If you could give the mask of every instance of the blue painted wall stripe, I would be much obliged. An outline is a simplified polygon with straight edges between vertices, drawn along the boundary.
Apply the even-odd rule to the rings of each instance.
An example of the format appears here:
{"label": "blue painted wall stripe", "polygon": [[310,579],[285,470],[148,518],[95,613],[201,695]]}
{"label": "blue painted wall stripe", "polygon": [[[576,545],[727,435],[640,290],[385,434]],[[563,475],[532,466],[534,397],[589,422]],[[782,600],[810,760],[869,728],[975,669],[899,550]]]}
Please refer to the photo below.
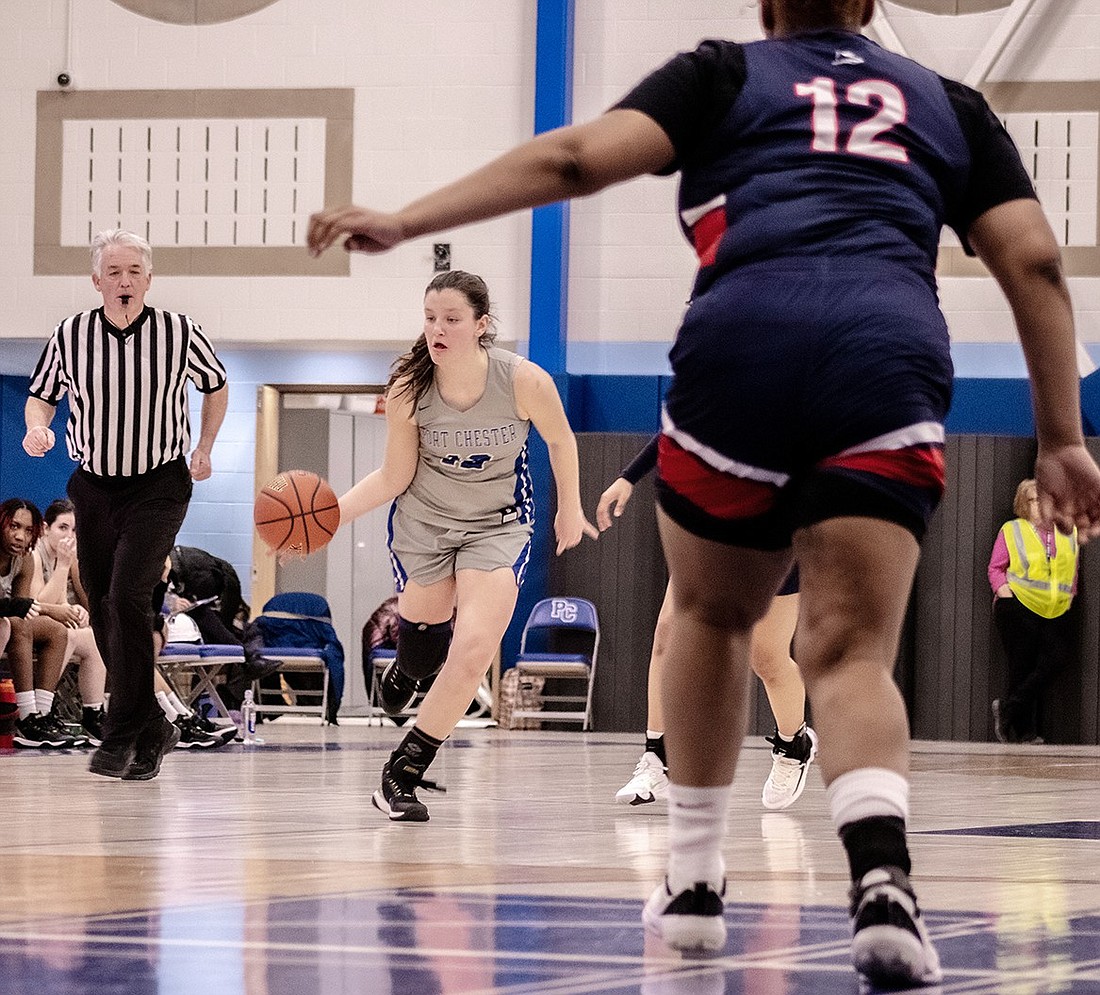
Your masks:
{"label": "blue painted wall stripe", "polygon": [[[529,339],[529,357],[552,374],[565,373],[567,352],[569,204],[561,203],[535,209],[533,213]],[[537,18],[534,133],[538,134],[571,123],[572,115],[574,0],[539,0]]]}

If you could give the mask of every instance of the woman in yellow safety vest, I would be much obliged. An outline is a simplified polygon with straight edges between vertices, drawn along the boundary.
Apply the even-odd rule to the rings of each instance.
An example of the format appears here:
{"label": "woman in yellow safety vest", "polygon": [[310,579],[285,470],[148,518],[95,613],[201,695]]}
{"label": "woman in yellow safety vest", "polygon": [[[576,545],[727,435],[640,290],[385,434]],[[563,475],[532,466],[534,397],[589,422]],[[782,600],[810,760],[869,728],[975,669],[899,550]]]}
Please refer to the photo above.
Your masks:
{"label": "woman in yellow safety vest", "polygon": [[1013,507],[1016,518],[1003,524],[994,545],[987,572],[994,595],[994,621],[1007,657],[1008,678],[1005,696],[992,702],[995,736],[1001,742],[1042,743],[1038,724],[1043,692],[1070,659],[1075,629],[1069,611],[1076,589],[1079,549],[1076,530],[1067,535],[1041,522],[1035,479],[1024,479],[1017,487]]}

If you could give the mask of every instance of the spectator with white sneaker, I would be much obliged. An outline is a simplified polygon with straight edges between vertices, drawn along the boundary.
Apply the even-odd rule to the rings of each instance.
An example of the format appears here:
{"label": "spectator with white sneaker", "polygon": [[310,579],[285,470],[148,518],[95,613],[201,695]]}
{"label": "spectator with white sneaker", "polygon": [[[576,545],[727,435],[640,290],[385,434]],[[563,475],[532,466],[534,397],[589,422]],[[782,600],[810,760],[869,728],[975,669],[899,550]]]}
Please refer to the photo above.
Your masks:
{"label": "spectator with white sneaker", "polygon": [[43,512],[43,531],[41,540],[33,550],[35,571],[31,587],[32,596],[44,603],[73,606],[79,613],[77,626],[68,630],[67,666],[76,663],[78,685],[81,698],[81,725],[90,745],[98,747],[102,741],[105,712],[106,668],[90,625],[89,604],[79,575],[74,508],[68,499],[56,499]]}
{"label": "spectator with white sneaker", "polygon": [[[22,617],[11,616],[7,652],[15,689],[18,714],[14,742],[16,746],[27,748],[64,748],[83,744],[85,740],[73,736],[59,721],[53,707],[57,685],[67,657],[70,629],[78,624],[78,612],[69,605],[43,604],[35,600],[35,611]],[[33,503],[19,498],[11,498],[0,504],[0,598],[33,598],[32,587],[34,572],[33,550],[42,536],[43,524],[41,513]]]}
{"label": "spectator with white sneaker", "polygon": [[[154,588],[152,596],[154,657],[159,661],[154,673],[154,696],[165,717],[178,728],[180,735],[174,749],[215,749],[232,741],[237,735],[237,727],[233,724],[219,726],[212,722],[203,714],[192,709],[182,701],[159,665],[160,655],[169,637],[169,622],[163,612],[167,606],[167,595],[171,584],[172,560],[170,555],[166,559],[160,581]],[[190,623],[196,641],[200,635],[197,625],[186,613],[181,613],[178,618]]]}

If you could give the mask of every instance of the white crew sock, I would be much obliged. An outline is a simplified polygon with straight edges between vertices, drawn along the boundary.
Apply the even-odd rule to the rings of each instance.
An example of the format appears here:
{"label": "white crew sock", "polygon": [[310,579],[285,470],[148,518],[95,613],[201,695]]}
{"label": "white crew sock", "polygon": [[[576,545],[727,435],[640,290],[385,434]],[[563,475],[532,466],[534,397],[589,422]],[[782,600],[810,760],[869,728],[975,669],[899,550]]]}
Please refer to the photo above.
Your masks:
{"label": "white crew sock", "polygon": [[671,893],[675,895],[701,881],[707,883],[720,892],[724,883],[725,865],[721,850],[726,835],[728,806],[732,785],[703,788],[669,784],[669,839],[668,886]]}
{"label": "white crew sock", "polygon": [[18,712],[18,717],[21,721],[37,711],[36,705],[35,692],[31,690],[16,693],[16,701]]}
{"label": "white crew sock", "polygon": [[48,715],[51,712],[55,696],[54,692],[44,690],[36,687],[33,692],[37,711],[44,716]]}
{"label": "white crew sock", "polygon": [[862,819],[881,816],[895,817],[907,822],[909,811],[909,783],[907,779],[893,770],[868,767],[847,772],[834,779],[827,789],[826,798],[833,822],[838,831],[843,827]]}
{"label": "white crew sock", "polygon": [[168,694],[163,691],[158,691],[155,695],[158,704],[169,721],[174,721],[180,713],[176,710],[169,699]]}
{"label": "white crew sock", "polygon": [[163,692],[167,695],[167,699],[175,710],[178,715],[189,716],[193,714],[192,710],[187,706],[183,704],[181,700],[174,691]]}

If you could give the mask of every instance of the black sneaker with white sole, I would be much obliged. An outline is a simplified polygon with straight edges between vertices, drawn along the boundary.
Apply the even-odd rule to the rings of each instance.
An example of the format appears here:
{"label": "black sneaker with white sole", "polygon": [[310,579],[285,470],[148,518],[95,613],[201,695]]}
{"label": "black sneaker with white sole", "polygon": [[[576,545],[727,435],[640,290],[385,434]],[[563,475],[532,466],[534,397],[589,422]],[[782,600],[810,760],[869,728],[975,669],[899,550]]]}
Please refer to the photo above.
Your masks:
{"label": "black sneaker with white sole", "polygon": [[103,736],[103,726],[106,718],[104,709],[84,707],[82,711],[81,725],[90,745],[96,748],[102,744]]}
{"label": "black sneaker with white sole", "polygon": [[382,769],[381,787],[372,795],[372,804],[388,816],[391,821],[412,822],[429,822],[428,808],[417,798],[416,789],[422,787],[428,790],[446,792],[445,788],[423,777],[426,766],[409,758],[403,751],[396,750]]}
{"label": "black sneaker with white sole", "polygon": [[214,749],[224,745],[226,741],[205,732],[195,721],[195,716],[186,716],[180,715],[172,722],[180,730],[180,737],[174,748],[179,749]]}
{"label": "black sneaker with white sole", "polygon": [[926,929],[906,874],[900,868],[883,866],[869,871],[852,887],[850,913],[853,919],[852,961],[857,971],[875,985],[884,988],[901,988],[936,984],[942,980],[939,958]]}
{"label": "black sneaker with white sole", "polygon": [[419,684],[418,680],[408,676],[399,670],[396,659],[386,666],[379,680],[379,702],[387,715],[397,715],[406,710],[415,698]]}
{"label": "black sneaker with white sole", "polygon": [[203,713],[195,710],[190,717],[197,729],[209,736],[219,740],[219,745],[223,745],[235,739],[238,733],[236,725],[231,722],[225,725],[221,725],[213,722]]}
{"label": "black sneaker with white sole", "polygon": [[651,895],[643,909],[643,922],[646,928],[660,936],[670,948],[686,952],[713,953],[722,950],[726,941],[726,928],[724,920],[724,906],[725,882],[718,891],[706,882],[697,882],[690,888],[673,895],[666,878]]}
{"label": "black sneaker with white sole", "polygon": [[50,721],[50,717],[33,711],[22,719],[17,719],[13,742],[18,747],[56,749],[68,748],[74,745],[73,738]]}
{"label": "black sneaker with white sole", "polygon": [[51,711],[44,716],[44,720],[49,729],[58,736],[69,739],[71,747],[78,748],[89,746],[89,739],[80,723],[71,723],[62,719],[60,715],[55,701]]}

